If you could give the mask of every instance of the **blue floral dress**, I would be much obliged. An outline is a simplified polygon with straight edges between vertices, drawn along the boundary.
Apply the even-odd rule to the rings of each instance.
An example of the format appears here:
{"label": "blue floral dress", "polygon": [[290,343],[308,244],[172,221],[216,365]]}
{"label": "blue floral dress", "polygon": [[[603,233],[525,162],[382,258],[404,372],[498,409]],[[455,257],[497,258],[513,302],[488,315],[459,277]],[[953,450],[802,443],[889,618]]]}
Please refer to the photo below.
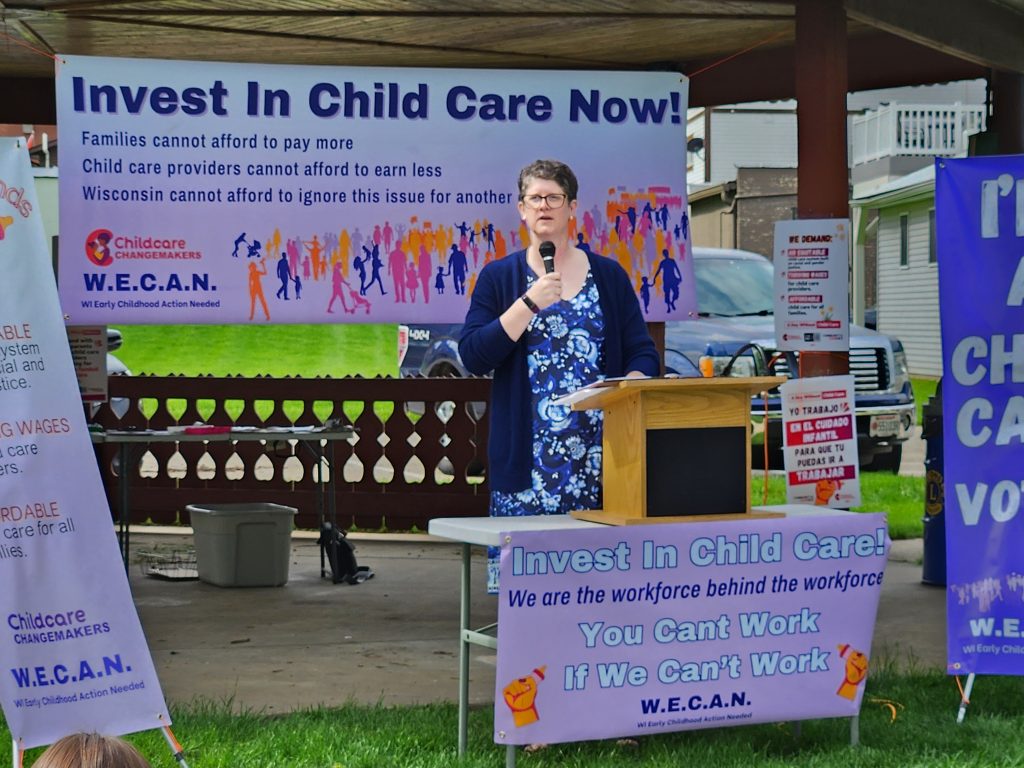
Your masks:
{"label": "blue floral dress", "polygon": [[[566,514],[572,510],[601,508],[601,471],[603,414],[600,410],[573,411],[567,406],[552,405],[552,399],[604,378],[604,321],[599,302],[599,293],[592,274],[588,273],[583,286],[572,300],[558,302],[542,311],[532,319],[526,331],[527,360],[532,396],[533,462],[531,487],[517,492],[491,492],[490,516],[519,516],[549,514]],[[498,593],[500,547],[488,549],[488,593]],[[528,287],[536,280],[532,273],[528,278]]]}

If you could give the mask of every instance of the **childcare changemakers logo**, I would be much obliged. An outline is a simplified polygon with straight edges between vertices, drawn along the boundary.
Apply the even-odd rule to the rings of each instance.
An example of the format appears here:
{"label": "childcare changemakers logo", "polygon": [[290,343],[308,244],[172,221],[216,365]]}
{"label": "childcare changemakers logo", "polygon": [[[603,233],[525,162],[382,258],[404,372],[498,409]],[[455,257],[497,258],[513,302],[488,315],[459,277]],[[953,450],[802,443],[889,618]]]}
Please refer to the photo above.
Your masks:
{"label": "childcare changemakers logo", "polygon": [[113,257],[110,246],[114,234],[108,229],[96,229],[87,236],[85,244],[85,249],[86,255],[90,262],[95,266],[106,267],[113,263]]}
{"label": "childcare changemakers logo", "polygon": [[95,267],[108,267],[115,261],[194,260],[199,260],[204,257],[201,251],[191,248],[183,237],[142,234],[114,234],[110,229],[100,228],[92,231],[85,240],[85,252],[88,259]]}

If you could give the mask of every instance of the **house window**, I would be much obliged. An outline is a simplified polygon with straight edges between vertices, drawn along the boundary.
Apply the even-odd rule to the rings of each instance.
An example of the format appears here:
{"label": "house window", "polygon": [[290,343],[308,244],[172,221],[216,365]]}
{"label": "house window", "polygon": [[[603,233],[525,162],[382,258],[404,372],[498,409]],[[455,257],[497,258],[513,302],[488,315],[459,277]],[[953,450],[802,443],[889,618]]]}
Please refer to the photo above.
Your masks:
{"label": "house window", "polygon": [[936,236],[935,208],[929,210],[929,240],[928,263],[934,265],[937,261]]}
{"label": "house window", "polygon": [[909,214],[904,213],[899,216],[899,267],[904,268],[909,267]]}

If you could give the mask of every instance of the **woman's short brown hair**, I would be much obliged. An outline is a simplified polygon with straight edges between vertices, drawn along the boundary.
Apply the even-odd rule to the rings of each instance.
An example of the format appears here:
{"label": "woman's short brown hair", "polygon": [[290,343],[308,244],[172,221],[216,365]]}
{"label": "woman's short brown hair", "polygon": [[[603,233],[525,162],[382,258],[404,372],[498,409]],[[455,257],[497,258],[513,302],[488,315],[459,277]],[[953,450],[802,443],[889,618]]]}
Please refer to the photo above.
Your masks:
{"label": "woman's short brown hair", "polygon": [[566,194],[570,202],[577,199],[578,189],[578,182],[575,175],[568,165],[556,160],[537,160],[521,169],[518,180],[519,196],[521,200],[531,179],[542,179],[556,182]]}
{"label": "woman's short brown hair", "polygon": [[62,738],[50,746],[33,765],[33,768],[152,768],[149,764],[133,745],[119,738],[92,733],[75,733]]}

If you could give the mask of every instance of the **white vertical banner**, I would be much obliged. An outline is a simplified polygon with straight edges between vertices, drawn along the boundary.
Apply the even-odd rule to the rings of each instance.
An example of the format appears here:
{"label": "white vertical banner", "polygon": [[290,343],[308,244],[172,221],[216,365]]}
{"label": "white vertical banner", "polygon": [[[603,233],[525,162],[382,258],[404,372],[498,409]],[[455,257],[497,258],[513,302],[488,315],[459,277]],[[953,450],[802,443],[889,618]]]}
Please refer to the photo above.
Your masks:
{"label": "white vertical banner", "polygon": [[819,219],[814,220],[789,220],[776,222],[774,238],[775,335],[778,350],[833,351],[849,351],[849,219]]}
{"label": "white vertical banner", "polygon": [[87,429],[45,239],[26,148],[20,140],[0,139],[0,310],[0,585],[0,703],[15,742],[22,748],[44,745],[76,730],[120,734],[170,725],[166,706],[133,602]]}
{"label": "white vertical banner", "polygon": [[811,377],[791,380],[781,386],[784,440],[784,459],[788,502],[849,509],[860,504],[858,449],[854,407],[854,376],[843,376]]}

